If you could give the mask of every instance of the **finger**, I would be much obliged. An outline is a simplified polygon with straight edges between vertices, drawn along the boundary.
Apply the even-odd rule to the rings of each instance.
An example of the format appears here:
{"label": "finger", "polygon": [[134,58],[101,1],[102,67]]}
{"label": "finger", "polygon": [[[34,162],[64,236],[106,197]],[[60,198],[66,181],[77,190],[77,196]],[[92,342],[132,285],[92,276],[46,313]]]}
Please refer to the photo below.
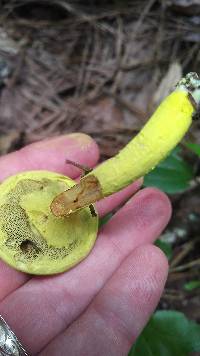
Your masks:
{"label": "finger", "polygon": [[0,180],[2,180],[21,171],[34,170],[48,170],[53,171],[67,175],[75,179],[80,173],[80,169],[65,163],[66,159],[67,159],[92,167],[96,165],[99,157],[99,152],[98,147],[94,140],[87,135],[80,133],[75,133],[73,134],[65,135],[51,139],[46,140],[29,145],[13,153],[7,155],[0,158]]}
{"label": "finger", "polygon": [[139,191],[116,213],[102,229],[101,232],[103,236],[102,240],[107,240],[109,236],[109,243],[121,253],[130,253],[130,250],[141,244],[145,244],[154,241],[162,231],[167,224],[171,216],[171,204],[167,196],[162,192],[155,188],[146,188]]}
{"label": "finger", "polygon": [[[170,215],[171,208],[167,197],[159,191],[154,189],[145,189],[136,194],[111,220],[105,227],[98,239],[94,248],[88,257],[82,262],[70,271],[50,278],[36,278],[31,280],[19,289],[6,298],[0,305],[0,312],[11,325],[22,340],[25,345],[29,346],[32,353],[36,353],[48,343],[52,339],[83,312],[92,299],[99,291],[120,265],[127,255],[133,251],[135,247],[142,243],[152,242],[158,235],[168,222]],[[34,342],[37,337],[37,344]],[[32,335],[31,341],[29,335]]]}
{"label": "finger", "polygon": [[[59,137],[32,144],[16,152],[12,153],[0,158],[0,179],[2,180],[8,176],[16,173],[19,171],[42,169],[50,170],[65,174],[74,178],[80,174],[80,170],[70,165],[66,165],[65,162],[66,158],[76,161],[78,160],[80,164],[85,164],[92,167],[97,163],[99,155],[98,147],[94,141],[89,136],[79,133],[81,134],[76,134],[66,135]],[[2,261],[0,261],[0,301],[17,288],[26,282],[29,278],[29,276],[23,273],[17,271],[7,265]]]}
{"label": "finger", "polygon": [[119,192],[115,193],[110,196],[103,199],[95,204],[99,215],[101,218],[115,209],[129,199],[135,192],[139,190],[143,182],[143,179],[141,178]]}
{"label": "finger", "polygon": [[0,302],[13,291],[26,282],[30,277],[24,273],[15,270],[1,260],[0,261]]}
{"label": "finger", "polygon": [[132,344],[144,327],[159,301],[166,280],[168,267],[166,259],[162,252],[157,248],[153,246],[146,245],[138,248],[126,259],[114,275],[97,296],[84,314],[76,321],[64,332],[48,345],[39,356],[59,356],[64,355],[66,349],[69,355],[77,356],[80,355],[91,355],[98,356],[103,355],[108,356],[126,356]]}

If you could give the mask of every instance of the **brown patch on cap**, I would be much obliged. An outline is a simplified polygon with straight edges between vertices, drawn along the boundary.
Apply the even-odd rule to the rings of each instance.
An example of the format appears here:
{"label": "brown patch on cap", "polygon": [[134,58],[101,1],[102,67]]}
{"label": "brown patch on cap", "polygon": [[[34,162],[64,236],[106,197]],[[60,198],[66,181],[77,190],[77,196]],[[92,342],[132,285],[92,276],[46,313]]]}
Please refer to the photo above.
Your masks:
{"label": "brown patch on cap", "polygon": [[81,180],[79,184],[76,185],[64,192],[55,197],[50,206],[52,212],[56,217],[66,216],[74,212],[79,209],[89,205],[103,198],[101,186],[97,178],[93,175],[87,175]]}

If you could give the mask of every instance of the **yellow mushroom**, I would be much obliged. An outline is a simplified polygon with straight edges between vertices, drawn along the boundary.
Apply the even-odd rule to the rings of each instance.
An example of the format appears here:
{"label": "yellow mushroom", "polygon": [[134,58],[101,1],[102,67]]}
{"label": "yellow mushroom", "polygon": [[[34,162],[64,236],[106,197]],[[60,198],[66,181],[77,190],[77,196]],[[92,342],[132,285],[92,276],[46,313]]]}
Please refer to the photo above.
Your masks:
{"label": "yellow mushroom", "polygon": [[40,171],[24,172],[6,179],[0,186],[0,258],[16,269],[33,274],[52,274],[65,271],[74,266],[87,256],[95,243],[98,227],[98,218],[94,211],[89,210],[90,205],[103,197],[118,191],[149,171],[163,159],[176,145],[182,138],[187,131],[192,121],[192,117],[198,112],[198,105],[200,101],[200,81],[196,73],[191,73],[179,82],[176,90],[165,99],[138,135],[122,150],[114,157],[100,165],[81,179],[78,184],[69,178],[52,172]]}
{"label": "yellow mushroom", "polygon": [[200,81],[196,73],[190,73],[179,82],[176,88],[160,105],[137,136],[132,139],[116,156],[106,161],[82,178],[79,184],[57,196],[53,201],[51,205],[51,210],[55,216],[65,216],[71,214],[79,209],[122,189],[138,178],[143,176],[155,167],[173,149],[186,133],[192,122],[192,117],[195,113],[200,100]]}

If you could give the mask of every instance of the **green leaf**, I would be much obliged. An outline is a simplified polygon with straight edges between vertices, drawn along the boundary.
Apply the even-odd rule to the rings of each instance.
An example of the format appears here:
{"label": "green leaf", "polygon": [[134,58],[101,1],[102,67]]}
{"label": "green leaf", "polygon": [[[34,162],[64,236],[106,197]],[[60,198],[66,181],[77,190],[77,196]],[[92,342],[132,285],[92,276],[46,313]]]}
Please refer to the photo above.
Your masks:
{"label": "green leaf", "polygon": [[192,352],[196,352],[200,351],[200,325],[194,322],[187,319],[184,314],[179,312],[173,311],[157,311],[150,320],[146,327],[143,331],[130,351],[128,356],[188,356]]}
{"label": "green leaf", "polygon": [[198,144],[187,142],[185,144],[188,149],[189,147],[189,149],[200,157],[200,145]]}
{"label": "green leaf", "polygon": [[200,288],[200,281],[194,280],[195,281],[191,281],[184,284],[184,289],[188,291],[191,291],[195,289]]}
{"label": "green leaf", "polygon": [[150,173],[145,176],[144,181],[144,186],[153,186],[158,188],[167,193],[172,194],[179,193],[185,191],[189,186],[189,182],[194,178],[192,167],[179,156],[180,150],[181,149],[177,148],[171,152],[171,154],[154,169]]}
{"label": "green leaf", "polygon": [[99,219],[99,228],[100,228],[104,225],[112,218],[113,214],[112,213],[108,213],[108,214],[104,216],[104,217]]}
{"label": "green leaf", "polygon": [[157,239],[155,243],[156,246],[158,247],[164,252],[168,259],[169,260],[171,259],[173,251],[172,252],[172,247],[170,243],[163,241],[159,239]]}

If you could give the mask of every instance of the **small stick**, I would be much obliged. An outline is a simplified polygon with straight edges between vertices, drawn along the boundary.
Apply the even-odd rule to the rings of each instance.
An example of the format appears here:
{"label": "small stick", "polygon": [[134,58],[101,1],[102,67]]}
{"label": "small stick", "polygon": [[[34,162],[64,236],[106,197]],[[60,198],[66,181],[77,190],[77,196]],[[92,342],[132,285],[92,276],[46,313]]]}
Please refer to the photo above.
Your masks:
{"label": "small stick", "polygon": [[66,161],[66,164],[74,165],[73,166],[78,168],[82,170],[83,171],[83,175],[82,173],[81,177],[84,176],[92,171],[92,168],[88,167],[89,166],[82,165],[78,163],[68,159],[66,159],[65,163]]}
{"label": "small stick", "polygon": [[193,267],[200,266],[200,258],[199,258],[195,260],[190,262],[176,267],[170,268],[169,272],[171,273],[182,271],[189,269]]}
{"label": "small stick", "polygon": [[195,241],[191,241],[183,245],[181,251],[175,256],[170,265],[172,269],[173,268],[176,267],[187,255],[194,247],[195,243]]}

